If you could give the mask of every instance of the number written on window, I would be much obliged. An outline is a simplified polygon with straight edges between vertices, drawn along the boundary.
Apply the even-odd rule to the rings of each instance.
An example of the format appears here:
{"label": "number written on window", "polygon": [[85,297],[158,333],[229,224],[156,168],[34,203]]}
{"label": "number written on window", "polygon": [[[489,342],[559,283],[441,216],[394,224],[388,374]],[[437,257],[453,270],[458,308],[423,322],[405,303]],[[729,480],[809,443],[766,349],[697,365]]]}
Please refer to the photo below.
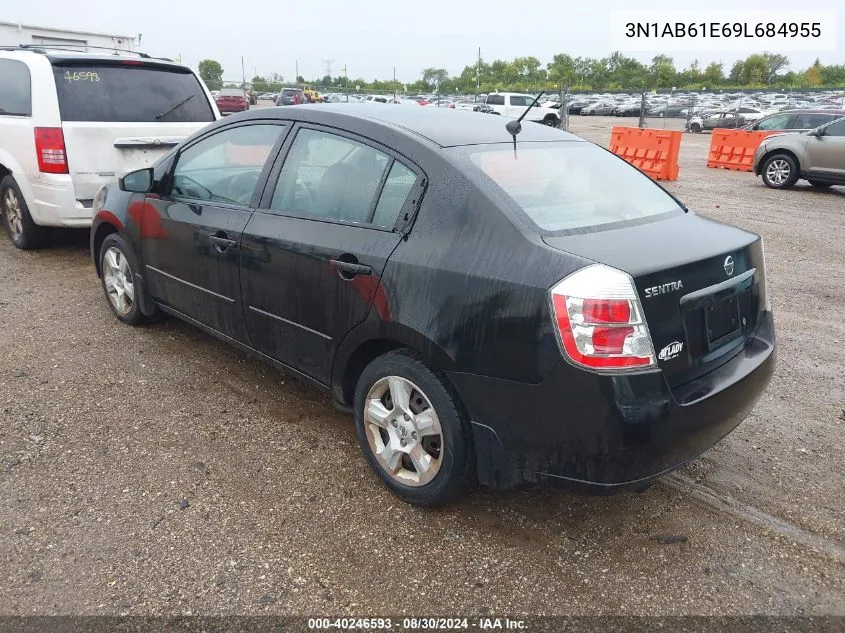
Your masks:
{"label": "number written on window", "polygon": [[88,82],[100,82],[99,73],[90,71],[82,72],[76,72],[66,71],[64,74],[64,79],[69,82],[87,81]]}

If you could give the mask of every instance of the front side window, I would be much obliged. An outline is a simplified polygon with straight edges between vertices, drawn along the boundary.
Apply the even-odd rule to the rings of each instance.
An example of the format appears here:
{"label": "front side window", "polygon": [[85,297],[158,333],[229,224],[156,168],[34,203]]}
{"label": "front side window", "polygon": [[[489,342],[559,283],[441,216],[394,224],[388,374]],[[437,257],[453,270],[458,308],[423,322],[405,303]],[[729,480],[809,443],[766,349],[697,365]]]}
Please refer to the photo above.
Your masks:
{"label": "front side window", "polygon": [[825,128],[825,136],[845,137],[845,117],[833,123]]}
{"label": "front side window", "polygon": [[511,198],[533,224],[542,232],[575,231],[639,220],[669,213],[682,214],[683,210],[676,201],[644,174],[604,149],[588,142],[562,142],[558,143],[520,143],[515,156],[513,147],[496,145],[455,148],[450,151],[468,156],[467,169],[470,176],[483,189],[494,186]]}
{"label": "front side window", "polygon": [[272,209],[322,218],[361,223],[372,223],[376,200],[385,173],[390,162],[389,156],[369,146],[347,138],[316,130],[304,129],[298,133],[281,170],[271,203]]}
{"label": "front side window", "polygon": [[173,175],[172,195],[206,201],[242,205],[249,205],[261,172],[272,149],[284,128],[278,125],[246,125],[220,131],[202,140],[180,153]]}
{"label": "front side window", "polygon": [[31,79],[28,67],[22,62],[14,60],[0,59],[0,116],[31,116]]}
{"label": "front side window", "polygon": [[792,127],[795,129],[814,129],[831,121],[835,118],[835,115],[820,113],[801,113],[796,115],[795,121]]}
{"label": "front side window", "polygon": [[197,77],[187,69],[140,64],[134,63],[69,65],[54,65],[53,71],[59,102],[62,121],[154,123],[159,122],[210,122],[216,120],[211,105]]}

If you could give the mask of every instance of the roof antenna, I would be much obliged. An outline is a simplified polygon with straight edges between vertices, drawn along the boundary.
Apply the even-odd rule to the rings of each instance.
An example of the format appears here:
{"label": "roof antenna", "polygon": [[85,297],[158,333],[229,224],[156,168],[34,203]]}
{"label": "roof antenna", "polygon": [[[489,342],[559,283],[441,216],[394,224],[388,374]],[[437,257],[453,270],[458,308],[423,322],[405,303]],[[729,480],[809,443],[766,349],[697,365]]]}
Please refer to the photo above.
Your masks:
{"label": "roof antenna", "polygon": [[533,102],[529,105],[519,118],[515,120],[511,120],[506,123],[506,130],[513,137],[514,151],[515,160],[517,155],[516,149],[517,141],[516,137],[522,131],[521,121],[527,114],[545,92],[546,91],[541,91],[535,98]]}

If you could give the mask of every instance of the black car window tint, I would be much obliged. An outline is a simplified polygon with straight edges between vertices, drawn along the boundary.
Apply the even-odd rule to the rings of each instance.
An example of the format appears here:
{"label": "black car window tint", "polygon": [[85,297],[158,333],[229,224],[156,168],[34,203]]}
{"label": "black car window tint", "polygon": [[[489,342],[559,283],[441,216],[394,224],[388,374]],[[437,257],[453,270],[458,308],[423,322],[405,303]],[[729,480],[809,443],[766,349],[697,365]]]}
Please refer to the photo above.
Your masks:
{"label": "black car window tint", "polygon": [[372,223],[384,227],[393,227],[405,203],[416,180],[416,174],[399,162],[394,162],[388,176],[376,207]]}
{"label": "black car window tint", "polygon": [[504,105],[504,96],[500,95],[490,95],[487,99],[487,103],[491,105]]}
{"label": "black car window tint", "polygon": [[315,130],[306,129],[299,132],[281,170],[270,206],[274,209],[318,217],[362,223],[370,222],[376,195],[389,161],[387,155],[373,148],[344,137]]}
{"label": "black car window tint", "polygon": [[181,152],[173,176],[172,195],[208,201],[242,205],[249,205],[260,174],[272,148],[283,130],[281,125],[247,125],[224,130],[212,135]]}
{"label": "black car window tint", "polygon": [[845,136],[845,117],[833,123],[825,128],[825,136],[830,136],[841,137]]}

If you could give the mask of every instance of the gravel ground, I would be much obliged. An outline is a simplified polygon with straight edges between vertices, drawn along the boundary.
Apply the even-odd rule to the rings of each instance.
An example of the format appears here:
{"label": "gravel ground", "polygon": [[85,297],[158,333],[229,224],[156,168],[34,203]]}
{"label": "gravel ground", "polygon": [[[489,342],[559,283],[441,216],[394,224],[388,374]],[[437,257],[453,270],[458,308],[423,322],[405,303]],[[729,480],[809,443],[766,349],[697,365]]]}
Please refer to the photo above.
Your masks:
{"label": "gravel ground", "polygon": [[[170,319],[138,329],[120,325],[109,312],[88,257],[86,235],[68,234],[51,250],[23,253],[0,241],[0,614],[484,614],[845,614],[844,490],[845,390],[842,359],[845,340],[845,253],[836,237],[845,235],[845,189],[771,191],[749,174],[705,168],[709,135],[688,135],[683,138],[679,180],[666,186],[700,214],[760,232],[765,238],[771,296],[779,339],[777,375],[752,415],[735,432],[702,457],[643,493],[601,497],[580,496],[554,487],[533,487],[502,493],[479,489],[449,508],[422,511],[402,504],[385,491],[359,454],[350,418],[332,409],[326,396],[179,322]],[[575,117],[572,129],[590,139],[606,144],[613,119]]]}

